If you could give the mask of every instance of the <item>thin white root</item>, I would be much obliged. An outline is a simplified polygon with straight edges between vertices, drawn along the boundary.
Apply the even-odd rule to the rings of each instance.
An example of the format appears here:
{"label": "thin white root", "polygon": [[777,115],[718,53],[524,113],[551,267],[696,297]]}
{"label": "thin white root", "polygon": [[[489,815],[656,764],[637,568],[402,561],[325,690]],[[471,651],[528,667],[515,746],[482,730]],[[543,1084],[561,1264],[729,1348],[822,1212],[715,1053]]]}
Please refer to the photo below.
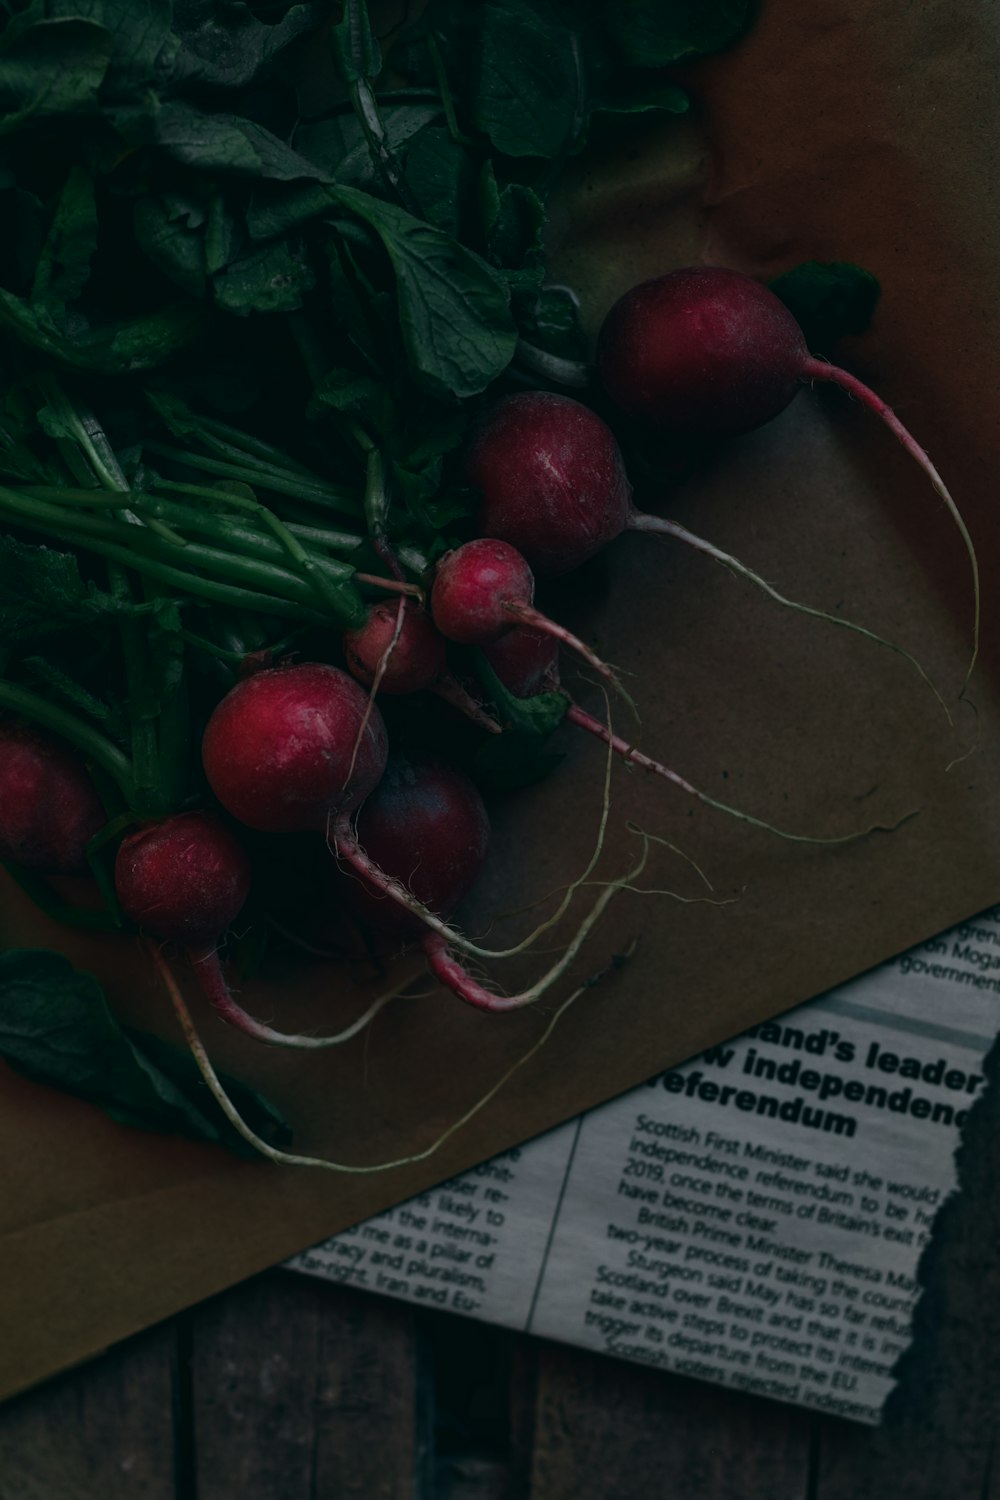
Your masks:
{"label": "thin white root", "polygon": [[626,888],[642,873],[648,858],[648,845],[644,837],[642,852],[636,864],[626,874],[607,884],[558,960],[535,984],[511,997],[485,988],[449,953],[446,942],[439,934],[429,932],[424,937],[422,947],[433,972],[440,982],[469,1004],[492,1013],[521,1009],[536,1003],[568,970],[613,897]]}
{"label": "thin white root", "polygon": [[197,1031],[184,999],[168,969],[164,975],[174,1010],[185,1039],[206,1084],[227,1119],[236,1131],[265,1158],[277,1164],[318,1168],[343,1174],[366,1175],[388,1171],[427,1160],[490,1102],[516,1072],[528,1063],[549,1039],[562,1017],[579,996],[599,982],[610,969],[621,967],[633,950],[628,951],[582,984],[557,1008],[538,1039],[470,1109],[448,1127],[423,1151],[389,1161],[365,1166],[338,1162],[322,1158],[282,1151],[262,1139],[242,1118],[220,1081]]}
{"label": "thin white root", "polygon": [[[304,1035],[281,1032],[254,1017],[236,1001],[223,974],[217,950],[201,954],[189,951],[189,956],[206,997],[222,1020],[253,1039],[266,1045],[299,1050],[317,1050],[343,1044],[363,1030],[386,1004],[408,987],[405,981],[374,1001],[368,1009],[344,1030],[331,1036]],[[153,948],[154,961],[166,978],[170,971],[158,948]]]}
{"label": "thin white root", "polygon": [[327,822],[326,845],[337,860],[360,876],[367,890],[379,892],[411,912],[455,949],[469,956],[493,960],[516,956],[532,947],[538,938],[557,924],[568,909],[577,889],[588,881],[603,851],[610,810],[610,785],[614,755],[613,748],[608,745],[602,807],[595,847],[583,874],[565,889],[565,893],[556,910],[519,943],[504,949],[491,949],[476,943],[425,907],[402,882],[389,877],[370,862],[358,843],[348,819],[341,818],[337,823]]}
{"label": "thin white root", "polygon": [[899,655],[915,670],[934,696],[945,715],[949,726],[954,727],[954,719],[941,693],[921,663],[904,647],[853,621],[791,599],[782,594],[755,571],[678,523],[660,517],[637,513],[632,516],[631,529],[643,531],[656,535],[673,537],[710,557],[737,575],[746,578],[781,606],[794,612],[806,615],[850,631]]}
{"label": "thin white root", "polygon": [[370,687],[365,711],[355,739],[348,772],[344,784],[345,789],[350,785],[361,745],[375,707],[375,698],[389,664],[393,652],[400,638],[405,621],[406,593],[401,593],[398,601],[396,619],[393,634],[381,655]]}

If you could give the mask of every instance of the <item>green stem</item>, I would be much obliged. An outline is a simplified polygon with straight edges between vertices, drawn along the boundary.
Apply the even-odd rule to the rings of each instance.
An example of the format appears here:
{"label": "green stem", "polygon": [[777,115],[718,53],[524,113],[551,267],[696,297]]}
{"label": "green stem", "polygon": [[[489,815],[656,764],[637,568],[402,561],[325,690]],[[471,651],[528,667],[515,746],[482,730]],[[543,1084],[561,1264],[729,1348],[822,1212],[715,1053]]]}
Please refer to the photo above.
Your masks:
{"label": "green stem", "polygon": [[[54,375],[45,374],[39,377],[39,384],[47,399],[70,429],[78,447],[101,487],[111,494],[128,494],[129,485],[112,446],[97,418],[87,411],[80,412],[68,398]],[[149,526],[164,539],[177,543],[182,540],[154,520]],[[143,524],[135,514],[126,508],[119,506],[119,515],[128,523],[139,526]]]}
{"label": "green stem", "polygon": [[424,40],[431,63],[442,104],[449,133],[456,144],[468,148],[475,148],[479,143],[472,137],[462,131],[458,122],[452,93],[442,57],[433,33],[429,32]]}
{"label": "green stem", "polygon": [[[111,493],[99,490],[47,485],[24,485],[11,492],[48,502],[103,510],[121,511],[121,496],[119,492]],[[130,491],[130,495],[133,500],[141,500],[144,496]]]}
{"label": "green stem", "polygon": [[387,186],[406,211],[418,218],[423,218],[422,210],[405,179],[389,142],[374,90],[366,79],[360,78],[351,83],[350,94],[355,114],[361,126],[374,163]]}
{"label": "green stem", "polygon": [[[304,540],[312,540],[321,545],[329,545],[335,548],[339,545],[337,538],[343,534],[326,532],[322,529],[302,524],[288,523],[291,531]],[[405,545],[396,549],[399,560],[412,572],[418,575],[425,575],[429,567],[427,556],[414,547]],[[364,545],[364,540],[359,538],[357,542],[359,546]]]}
{"label": "green stem", "polygon": [[[304,539],[314,539],[333,550],[352,551],[365,544],[365,538],[357,533],[283,523],[289,533]],[[227,492],[209,487],[187,484],[182,482],[157,479],[153,487],[157,491],[166,491],[210,500],[223,507],[231,497]]]}
{"label": "green stem", "polygon": [[230,650],[220,646],[209,639],[187,629],[181,629],[179,633],[182,639],[194,649],[210,656],[234,668],[238,668],[243,661],[246,653]]}
{"label": "green stem", "polygon": [[39,384],[47,400],[70,429],[76,442],[101,486],[110,492],[128,490],[128,485],[113,449],[96,418],[84,418],[69,399],[54,375],[47,373],[38,376]]}
{"label": "green stem", "polygon": [[220,456],[245,460],[248,456],[257,464],[261,464],[277,475],[290,474],[309,481],[321,483],[321,479],[304,464],[270,444],[249,434],[241,432],[213,419],[202,419],[200,424],[203,441],[211,440],[220,452]]}
{"label": "green stem", "polygon": [[0,680],[0,707],[52,731],[100,765],[111,775],[121,790],[126,801],[131,805],[133,793],[133,767],[124,753],[100,732],[67,710],[58,707],[32,691],[5,680]]}
{"label": "green stem", "polygon": [[[329,625],[329,615],[278,597],[228,583],[219,582],[161,562],[150,556],[73,529],[71,525],[57,526],[34,520],[33,527],[48,537],[72,546],[85,548],[98,555],[120,563],[144,575],[158,580],[193,597],[232,608],[241,608],[256,612],[305,621],[319,625]],[[348,624],[360,623],[364,617],[364,609],[353,610]]]}
{"label": "green stem", "polygon": [[[313,594],[310,586],[290,571],[266,561],[244,557],[198,543],[185,542],[182,550],[151,535],[145,528],[129,528],[127,546],[123,544],[123,528],[117,523],[76,515],[68,520],[60,508],[0,485],[0,507],[25,519],[29,524],[52,535],[70,536],[72,545],[82,545],[128,567],[160,577],[147,565],[150,558],[169,565],[184,564],[172,569],[172,577],[162,579],[197,592],[193,585],[198,575],[184,571],[189,566],[202,567],[216,578],[263,589],[296,604],[308,603]],[[327,601],[327,608],[340,619],[357,616],[361,601],[346,581]]]}
{"label": "green stem", "polygon": [[239,480],[253,487],[299,499],[356,516],[360,509],[352,491],[307,481],[292,475],[277,478],[252,468],[220,461],[158,442],[147,442],[144,447],[153,454],[201,471]]}
{"label": "green stem", "polygon": [[120,564],[109,561],[107,567],[109,586],[113,597],[124,606],[119,626],[126,676],[134,788],[133,806],[140,815],[152,815],[159,812],[160,767],[155,722],[150,718],[140,717],[137,711],[147,676],[147,660],[139,621],[129,617],[129,611],[134,602],[126,571]]}
{"label": "green stem", "polygon": [[[287,554],[295,563],[323,607],[339,612],[339,587],[349,579],[353,570],[346,564],[338,564],[325,560],[321,563],[310,555],[299,541],[272,511],[254,499],[229,493],[224,495],[224,502],[231,509],[235,509],[253,517],[272,533],[276,543],[277,555]],[[230,525],[223,532],[234,540],[238,537],[248,545],[256,545],[256,534],[248,528],[238,530]],[[333,584],[328,575],[331,570],[336,574],[337,586]]]}
{"label": "green stem", "polygon": [[60,505],[68,505],[85,509],[110,510],[121,520],[133,524],[137,521],[141,521],[142,526],[174,546],[183,547],[187,545],[184,537],[156,518],[143,513],[143,503],[146,498],[145,492],[126,492],[137,504],[126,511],[121,504],[122,493],[57,486],[25,485],[12,493]]}
{"label": "green stem", "polygon": [[[287,558],[289,550],[284,543],[258,529],[248,520],[217,517],[181,503],[164,499],[156,502],[177,526],[223,541],[232,546],[238,547],[241,553],[251,553],[264,560]],[[326,583],[341,586],[349,582],[355,571],[353,565],[327,556],[313,556],[306,553],[303,568],[322,575]],[[303,551],[300,538],[292,537],[295,546]]]}
{"label": "green stem", "polygon": [[387,468],[384,456],[380,449],[372,445],[368,451],[366,467],[366,482],[364,502],[364,511],[370,538],[376,554],[397,579],[402,579],[403,574],[389,536],[388,521],[391,499],[387,481]]}

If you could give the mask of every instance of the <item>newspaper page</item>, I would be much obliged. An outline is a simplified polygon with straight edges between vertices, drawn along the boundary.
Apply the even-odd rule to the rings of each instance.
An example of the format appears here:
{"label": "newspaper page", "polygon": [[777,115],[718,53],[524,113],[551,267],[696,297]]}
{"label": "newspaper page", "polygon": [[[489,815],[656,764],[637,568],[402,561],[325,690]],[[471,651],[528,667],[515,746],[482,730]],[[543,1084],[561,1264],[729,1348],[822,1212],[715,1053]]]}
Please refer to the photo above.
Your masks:
{"label": "newspaper page", "polygon": [[875,1422],[892,1385],[892,1366],[909,1340],[918,1260],[938,1208],[955,1185],[953,1155],[966,1114],[982,1085],[981,1062],[1000,1024],[1000,906],[815,1000],[650,1080],[647,1084],[333,1238],[289,1262],[297,1270],[863,1422]]}

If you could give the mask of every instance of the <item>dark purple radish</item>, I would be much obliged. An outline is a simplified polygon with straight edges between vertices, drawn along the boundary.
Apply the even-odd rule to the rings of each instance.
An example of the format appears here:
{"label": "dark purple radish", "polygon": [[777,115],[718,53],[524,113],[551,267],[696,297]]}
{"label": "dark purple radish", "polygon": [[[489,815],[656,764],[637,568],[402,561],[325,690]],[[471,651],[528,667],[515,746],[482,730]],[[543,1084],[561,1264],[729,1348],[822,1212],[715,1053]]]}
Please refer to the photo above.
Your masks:
{"label": "dark purple radish", "polygon": [[81,758],[61,742],[34,727],[0,723],[0,859],[42,875],[79,874],[86,869],[86,846],[107,821],[106,813]]}
{"label": "dark purple radish", "polygon": [[[491,829],[486,808],[475,785],[459,770],[434,760],[411,761],[403,757],[391,757],[382,780],[357,814],[356,841],[384,875],[403,884],[421,906],[440,917],[449,918],[472,887],[485,862]],[[366,874],[345,882],[344,903],[355,917],[369,927],[391,938],[409,939],[426,931],[425,919],[387,896]]]}
{"label": "dark purple radish", "polygon": [[[548,392],[524,392],[501,399],[479,424],[474,449],[477,482],[483,494],[479,522],[524,557],[545,560],[548,572],[561,572],[585,562],[622,531],[640,531],[683,542],[747,579],[782,606],[848,630],[896,652],[907,660],[940,698],[923,668],[907,651],[856,623],[786,597],[748,566],[676,522],[634,509],[622,457],[611,429],[597,415],[571,398]],[[577,482],[584,482],[592,514],[586,527],[581,527],[578,509],[564,500]],[[593,483],[593,476],[602,476],[602,486]],[[557,473],[557,461],[566,467]],[[443,634],[449,630],[438,621]]]}
{"label": "dark purple radish", "polygon": [[[351,826],[352,813],[378,785],[387,761],[387,741],[382,717],[358,683],[342,670],[323,664],[306,664],[260,672],[235,686],[213,711],[202,741],[203,766],[210,786],[224,808],[245,825],[261,831],[293,832],[312,828],[326,837],[333,851],[411,910],[426,911],[404,887],[388,878],[360,851]],[[226,1018],[261,1037],[263,1030],[241,1012],[225,989],[218,963],[211,959],[206,973],[216,989],[210,998]],[[286,1040],[273,1032],[263,1039]],[[301,1039],[286,1039],[289,1045],[301,1044]],[[427,910],[425,920],[437,921]]]}
{"label": "dark purple radish", "polygon": [[623,411],[661,429],[725,436],[755,429],[784,410],[804,384],[819,380],[837,384],[880,418],[926,474],[960,530],[972,567],[975,604],[974,650],[968,673],[977,658],[979,634],[979,584],[976,554],[964,521],[933,463],[892,410],[877,394],[849,372],[811,355],[795,317],[768,288],[740,273],[722,267],[684,268],[644,282],[628,291],[609,311],[598,338],[597,364],[604,388]]}
{"label": "dark purple radish", "polygon": [[557,647],[551,639],[527,628],[519,628],[482,649],[486,658],[502,684],[517,697],[528,698],[551,692],[560,692],[567,701],[565,720],[600,740],[628,763],[667,780],[706,805],[790,841],[816,843],[848,842],[875,831],[874,826],[845,836],[817,837],[789,832],[720,801],[701,791],[678,773],[638,749],[576,703],[560,682]]}
{"label": "dark purple radish", "polygon": [[264,670],[237,684],[217,706],[209,720],[201,746],[205,774],[218,801],[238,820],[259,831],[290,832],[311,829],[324,832],[331,817],[358,806],[377,784],[383,772],[388,751],[385,727],[379,712],[356,681],[340,669],[320,662]]}
{"label": "dark purple radish", "polygon": [[418,941],[436,978],[462,999],[480,1009],[499,1011],[521,1008],[540,998],[568,969],[611,898],[635,874],[607,885],[554,966],[532,987],[514,996],[499,995],[473,978],[451,952],[452,943],[461,936],[448,927],[446,919],[468,892],[482,868],[490,833],[487,815],[476,788],[463,774],[436,761],[412,763],[401,760],[390,765],[385,777],[358,815],[356,832],[351,826],[350,815],[342,815],[333,831],[332,846],[358,883],[344,898],[359,918],[396,940]]}
{"label": "dark purple radish", "polygon": [[623,411],[661,429],[712,436],[735,435],[760,426],[782,412],[796,395],[810,358],[799,324],[777,296],[761,284],[733,270],[692,266],[638,284],[616,302],[604,320],[597,345],[598,373],[606,391]]}
{"label": "dark purple radish", "polygon": [[437,564],[430,602],[434,621],[441,634],[456,643],[483,646],[495,641],[519,625],[529,625],[569,647],[581,657],[620,694],[630,701],[610,668],[577,637],[533,607],[534,576],[523,555],[509,543],[491,538],[478,538],[444,555]]}

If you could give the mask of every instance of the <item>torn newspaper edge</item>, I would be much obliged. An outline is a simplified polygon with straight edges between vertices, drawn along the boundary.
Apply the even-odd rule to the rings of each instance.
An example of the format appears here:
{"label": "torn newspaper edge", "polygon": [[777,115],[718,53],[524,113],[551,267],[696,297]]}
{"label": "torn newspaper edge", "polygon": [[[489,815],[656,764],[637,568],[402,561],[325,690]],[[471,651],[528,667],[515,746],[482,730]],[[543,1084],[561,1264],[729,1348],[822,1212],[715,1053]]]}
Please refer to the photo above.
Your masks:
{"label": "torn newspaper edge", "polygon": [[893,1364],[909,1342],[919,1259],[939,1206],[955,1187],[954,1153],[964,1118],[982,1084],[981,1063],[1000,1024],[1000,906],[838,988],[650,1080],[648,1084],[336,1236],[288,1263],[293,1269],[858,1421],[875,1423],[893,1385]]}

